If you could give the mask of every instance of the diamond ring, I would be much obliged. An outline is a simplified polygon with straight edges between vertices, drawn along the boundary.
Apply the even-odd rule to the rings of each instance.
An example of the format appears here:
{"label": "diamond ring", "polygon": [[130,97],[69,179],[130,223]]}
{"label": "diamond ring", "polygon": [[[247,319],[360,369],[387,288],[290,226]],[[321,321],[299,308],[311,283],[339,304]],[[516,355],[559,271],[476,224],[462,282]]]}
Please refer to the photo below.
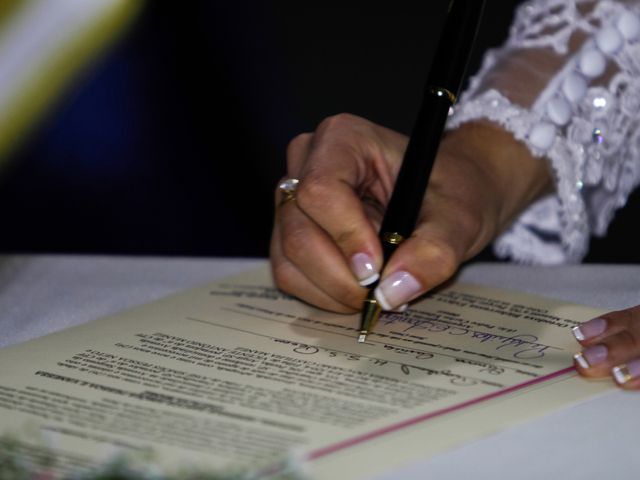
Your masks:
{"label": "diamond ring", "polygon": [[299,183],[299,179],[295,178],[290,178],[282,181],[278,186],[278,188],[281,193],[281,198],[279,204],[281,206],[290,201],[295,200],[296,195],[296,191],[298,187]]}

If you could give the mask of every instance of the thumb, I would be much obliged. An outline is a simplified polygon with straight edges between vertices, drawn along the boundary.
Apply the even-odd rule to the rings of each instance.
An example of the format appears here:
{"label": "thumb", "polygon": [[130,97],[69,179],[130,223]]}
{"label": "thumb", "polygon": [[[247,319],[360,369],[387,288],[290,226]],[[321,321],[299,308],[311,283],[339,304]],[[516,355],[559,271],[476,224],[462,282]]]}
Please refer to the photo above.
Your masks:
{"label": "thumb", "polygon": [[401,308],[407,303],[446,281],[454,275],[461,263],[477,253],[488,244],[493,236],[490,230],[484,231],[485,225],[473,211],[456,206],[440,209],[438,213],[431,216],[425,215],[412,235],[399,246],[390,259],[382,274],[380,282],[375,291],[376,298],[384,310],[391,310]]}

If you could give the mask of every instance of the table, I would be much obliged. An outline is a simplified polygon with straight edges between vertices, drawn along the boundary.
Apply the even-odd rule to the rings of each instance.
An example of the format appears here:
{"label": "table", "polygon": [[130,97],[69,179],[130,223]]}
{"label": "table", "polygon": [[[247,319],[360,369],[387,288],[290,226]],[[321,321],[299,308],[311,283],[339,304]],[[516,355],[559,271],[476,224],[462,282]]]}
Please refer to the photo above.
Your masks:
{"label": "table", "polygon": [[[66,328],[191,287],[265,264],[265,259],[174,258],[60,255],[14,255],[0,257],[0,348]],[[640,455],[636,452],[640,441],[640,393],[616,391],[475,441],[432,458],[416,462],[393,472],[381,473],[376,480],[436,478],[440,479],[557,478],[582,480],[590,478],[637,478],[640,473]],[[533,267],[508,264],[478,263],[467,265],[460,274],[460,280],[549,296],[608,309],[624,308],[640,303],[640,265],[579,265],[555,267]]]}

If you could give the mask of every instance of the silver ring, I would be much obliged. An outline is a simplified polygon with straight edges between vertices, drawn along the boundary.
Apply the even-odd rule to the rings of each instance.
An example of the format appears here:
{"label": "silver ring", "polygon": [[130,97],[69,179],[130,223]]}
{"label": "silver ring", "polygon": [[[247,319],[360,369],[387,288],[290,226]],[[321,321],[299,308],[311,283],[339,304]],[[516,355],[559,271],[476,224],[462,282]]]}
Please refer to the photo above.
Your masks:
{"label": "silver ring", "polygon": [[281,194],[281,199],[279,203],[279,207],[290,201],[295,200],[296,196],[296,191],[300,182],[298,178],[289,178],[282,181],[278,186],[278,188]]}

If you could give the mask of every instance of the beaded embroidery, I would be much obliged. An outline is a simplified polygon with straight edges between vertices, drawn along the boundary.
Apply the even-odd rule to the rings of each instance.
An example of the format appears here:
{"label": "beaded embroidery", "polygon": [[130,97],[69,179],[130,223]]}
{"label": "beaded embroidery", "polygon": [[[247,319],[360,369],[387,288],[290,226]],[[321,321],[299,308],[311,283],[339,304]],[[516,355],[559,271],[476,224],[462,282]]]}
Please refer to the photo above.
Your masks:
{"label": "beaded embroidery", "polygon": [[[507,41],[503,47],[487,52],[480,72],[471,81],[449,119],[447,128],[451,129],[465,122],[485,118],[499,124],[527,146],[534,156],[548,159],[555,175],[556,194],[541,199],[526,210],[509,229],[498,238],[494,245],[496,254],[522,262],[548,264],[580,261],[588,251],[589,234],[604,235],[616,209],[624,205],[629,194],[640,182],[640,27],[639,2],[562,0],[532,0],[519,7]],[[563,66],[550,80],[529,109],[516,105],[496,89],[480,90],[483,80],[504,55],[518,55],[517,50],[551,48],[556,54],[568,56]],[[588,36],[581,47],[571,54],[569,46],[572,35],[579,30]],[[600,78],[605,69],[614,73],[605,82]]]}

